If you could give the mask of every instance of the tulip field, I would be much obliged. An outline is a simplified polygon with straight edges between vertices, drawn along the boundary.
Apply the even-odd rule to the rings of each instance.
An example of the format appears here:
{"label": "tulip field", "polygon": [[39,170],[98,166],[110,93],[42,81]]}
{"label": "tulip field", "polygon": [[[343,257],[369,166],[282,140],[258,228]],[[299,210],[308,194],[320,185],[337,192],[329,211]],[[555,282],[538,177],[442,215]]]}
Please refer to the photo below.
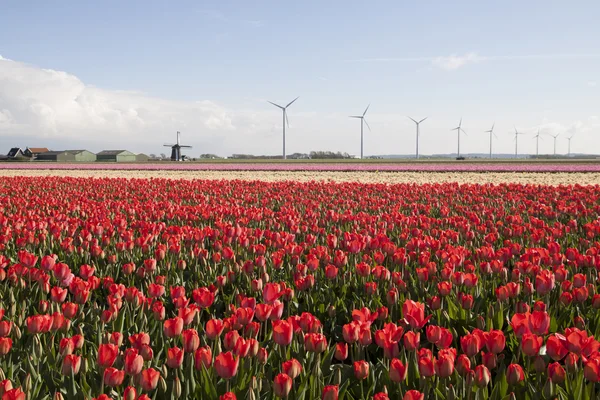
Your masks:
{"label": "tulip field", "polygon": [[452,183],[400,184],[314,181],[196,180],[4,176],[0,178],[0,391],[1,400],[66,399],[142,400],[155,399],[259,400],[364,399],[491,399],[598,399],[600,393],[600,296],[598,289],[600,262],[600,185],[463,184]]}

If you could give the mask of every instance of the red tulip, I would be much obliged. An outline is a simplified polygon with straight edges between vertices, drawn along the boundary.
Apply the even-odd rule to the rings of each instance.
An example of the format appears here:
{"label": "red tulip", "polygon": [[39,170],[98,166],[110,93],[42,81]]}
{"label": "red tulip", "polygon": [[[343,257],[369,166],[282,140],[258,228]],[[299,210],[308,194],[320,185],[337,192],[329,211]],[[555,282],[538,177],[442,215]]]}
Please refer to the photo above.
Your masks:
{"label": "red tulip", "polygon": [[160,377],[160,372],[152,368],[149,368],[142,371],[139,376],[139,382],[142,389],[146,392],[150,392],[156,388],[158,384],[158,381]]}
{"label": "red tulip", "polygon": [[480,387],[484,387],[487,386],[491,378],[491,375],[489,370],[483,365],[478,365],[475,369],[475,375],[474,380],[476,385]]}
{"label": "red tulip", "polygon": [[98,358],[97,362],[100,367],[105,368],[111,367],[114,363],[118,355],[119,351],[117,346],[113,344],[101,344],[98,349]]}
{"label": "red tulip", "polygon": [[407,323],[414,329],[420,329],[428,322],[432,315],[425,317],[424,310],[424,305],[420,303],[415,302],[411,300],[405,300],[402,309],[404,317]]}
{"label": "red tulip", "polygon": [[327,348],[327,340],[325,336],[321,334],[313,333],[309,333],[304,336],[305,349],[310,352],[319,353],[324,352]]}
{"label": "red tulip", "polygon": [[435,361],[434,370],[435,368],[435,374],[441,378],[445,378],[449,377],[453,374],[454,370],[454,359],[451,355],[445,354],[438,354],[438,358]]}
{"label": "red tulip", "polygon": [[227,392],[219,397],[219,400],[237,400],[237,399],[234,393],[232,392]]}
{"label": "red tulip", "polygon": [[79,371],[81,364],[81,357],[73,354],[69,354],[71,355],[66,355],[63,359],[61,371],[62,374],[68,376],[72,374],[77,375]]}
{"label": "red tulip", "polygon": [[286,346],[290,344],[292,340],[293,330],[292,324],[284,320],[277,321],[272,321],[273,329],[273,339],[275,343],[281,346]]}
{"label": "red tulip", "polygon": [[492,330],[492,331],[484,333],[485,344],[488,351],[495,354],[499,354],[504,350],[506,341],[504,334],[501,330]]}
{"label": "red tulip", "polygon": [[373,397],[373,400],[390,400],[388,395],[384,392],[378,392],[380,393],[376,393]]}
{"label": "red tulip", "polygon": [[183,329],[184,323],[183,319],[179,317],[176,317],[171,319],[165,320],[164,323],[163,330],[166,337],[173,338],[178,337],[181,333]]}
{"label": "red tulip", "polygon": [[398,359],[395,358],[390,361],[389,374],[390,380],[397,383],[404,381],[406,379],[408,368]]}
{"label": "red tulip", "polygon": [[199,335],[195,329],[188,329],[182,332],[183,349],[187,353],[191,353],[195,352],[198,347],[199,347],[200,343]]}
{"label": "red tulip", "polygon": [[300,374],[302,370],[302,366],[298,360],[294,359],[289,360],[282,363],[282,369],[284,373],[288,375],[293,379],[294,379]]}
{"label": "red tulip", "polygon": [[408,390],[403,397],[403,400],[424,400],[424,394],[420,392],[417,390]]}
{"label": "red tulip", "polygon": [[273,391],[275,395],[282,398],[286,398],[291,390],[293,381],[291,377],[283,373],[279,373],[275,378],[273,384]]}
{"label": "red tulip", "polygon": [[184,351],[181,349],[177,347],[172,347],[174,348],[169,348],[167,351],[167,359],[166,363],[169,368],[177,369],[178,368],[182,365],[184,355]]}
{"label": "red tulip", "polygon": [[354,371],[354,375],[357,379],[362,380],[367,378],[369,374],[369,363],[365,362],[367,361],[355,361],[353,365]]}
{"label": "red tulip", "polygon": [[143,361],[144,363],[143,356],[139,355],[138,350],[133,348],[125,350],[124,365],[124,371],[129,375],[134,376],[140,373],[143,367]]}
{"label": "red tulip", "polygon": [[551,381],[556,384],[561,384],[565,381],[566,377],[566,375],[565,371],[561,365],[557,362],[555,362],[548,365],[548,376]]}
{"label": "red tulip", "polygon": [[15,388],[7,391],[2,395],[2,400],[26,400],[26,394],[20,389],[22,388]]}
{"label": "red tulip", "polygon": [[322,395],[322,400],[338,400],[339,392],[339,386],[337,385],[328,385],[323,388]]}
{"label": "red tulip", "polygon": [[426,357],[420,357],[418,361],[418,367],[420,375],[424,377],[431,377],[435,375],[435,368],[434,363],[432,358]]}
{"label": "red tulip", "polygon": [[524,377],[524,372],[521,366],[517,364],[511,364],[507,367],[506,376],[507,382],[512,385],[515,385],[520,382],[524,380],[525,376]]}
{"label": "red tulip", "polygon": [[585,363],[584,370],[584,376],[587,380],[592,382],[596,382],[600,381],[600,359],[596,358],[591,358]]}
{"label": "red tulip", "polygon": [[235,357],[231,352],[226,352],[224,353],[220,353],[215,359],[214,363],[214,367],[218,375],[222,378],[227,380],[230,379],[237,374],[237,370],[239,365],[239,358]]}
{"label": "red tulip", "polygon": [[104,382],[107,386],[114,387],[120,386],[123,382],[125,376],[125,372],[112,367],[108,367],[104,372]]}
{"label": "red tulip", "polygon": [[474,356],[481,350],[482,344],[479,336],[474,334],[466,334],[460,338],[461,349],[467,356],[472,357]]}
{"label": "red tulip", "polygon": [[525,354],[531,357],[538,355],[541,347],[543,343],[543,338],[529,333],[523,335],[521,339],[521,348]]}
{"label": "red tulip", "polygon": [[334,356],[338,361],[344,361],[348,356],[348,344],[346,343],[338,343],[337,342],[335,351]]}
{"label": "red tulip", "polygon": [[9,353],[12,347],[13,343],[11,339],[6,337],[2,337],[1,339],[0,337],[0,356],[3,356]]}
{"label": "red tulip", "polygon": [[218,319],[212,319],[206,322],[205,331],[209,339],[214,340],[220,336],[224,328],[224,325],[222,320]]}
{"label": "red tulip", "polygon": [[416,332],[408,331],[404,336],[404,347],[409,351],[413,351],[417,349],[418,349],[420,342],[420,333],[418,332],[414,333]]}
{"label": "red tulip", "polygon": [[197,349],[194,355],[195,368],[199,370],[203,367],[208,369],[212,364],[212,351],[209,346],[205,346]]}

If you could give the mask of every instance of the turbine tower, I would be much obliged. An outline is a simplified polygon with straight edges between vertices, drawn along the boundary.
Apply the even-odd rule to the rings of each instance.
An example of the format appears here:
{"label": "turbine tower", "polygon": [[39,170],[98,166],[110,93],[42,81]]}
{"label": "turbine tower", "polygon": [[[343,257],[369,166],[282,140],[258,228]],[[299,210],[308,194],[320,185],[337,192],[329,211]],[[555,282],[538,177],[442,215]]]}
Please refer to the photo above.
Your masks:
{"label": "turbine tower", "polygon": [[181,161],[181,148],[191,148],[192,146],[185,145],[181,145],[180,142],[180,133],[181,132],[177,131],[176,138],[176,144],[166,144],[163,146],[167,147],[171,147],[172,150],[171,155],[171,161]]}
{"label": "turbine tower", "polygon": [[419,159],[419,143],[420,127],[420,123],[424,122],[428,117],[426,117],[418,121],[410,117],[407,118],[411,119],[416,125],[416,159]]}
{"label": "turbine tower", "polygon": [[287,116],[287,108],[291,106],[299,97],[296,97],[296,98],[286,105],[285,107],[277,104],[273,102],[269,101],[268,102],[273,105],[281,109],[282,110],[283,118],[283,151],[282,156],[283,154],[283,159],[286,159],[285,137],[286,127],[286,123],[289,129],[289,120]]}
{"label": "turbine tower", "polygon": [[494,122],[491,129],[485,132],[490,134],[489,141],[489,148],[490,146],[489,154],[490,160],[492,157],[492,135],[496,137],[497,139],[497,135],[494,133],[493,132],[495,124]]}
{"label": "turbine tower", "polygon": [[540,129],[538,129],[538,134],[533,137],[536,138],[536,157],[539,156],[539,140],[541,136],[540,131]]}
{"label": "turbine tower", "polygon": [[466,133],[462,127],[462,119],[461,117],[458,127],[451,129],[452,131],[455,130],[457,131],[458,144],[457,151],[457,158],[460,158],[460,137],[461,131],[466,134]]}
{"label": "turbine tower", "polygon": [[570,135],[572,136],[566,138],[568,141],[568,156],[570,156],[571,152],[570,150],[571,140],[572,139],[574,135]]}
{"label": "turbine tower", "polygon": [[357,118],[361,120],[361,143],[360,158],[363,159],[363,131],[364,131],[363,127],[363,123],[367,125],[370,131],[371,129],[365,118],[365,116],[370,106],[370,104],[369,104],[361,116],[350,116],[350,118]]}
{"label": "turbine tower", "polygon": [[518,156],[518,135],[522,135],[525,133],[518,132],[518,131],[515,125],[515,139],[514,137],[515,143],[515,158],[519,157]]}
{"label": "turbine tower", "polygon": [[555,135],[551,135],[549,136],[553,137],[554,141],[554,155],[556,155],[556,141],[557,137],[561,134],[560,133]]}

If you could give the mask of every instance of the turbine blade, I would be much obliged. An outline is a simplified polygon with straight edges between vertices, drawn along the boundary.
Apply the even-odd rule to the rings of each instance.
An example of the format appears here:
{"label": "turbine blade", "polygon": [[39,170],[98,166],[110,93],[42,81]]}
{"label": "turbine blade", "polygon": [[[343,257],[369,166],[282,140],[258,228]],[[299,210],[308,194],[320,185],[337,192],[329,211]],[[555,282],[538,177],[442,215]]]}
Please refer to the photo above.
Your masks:
{"label": "turbine blade", "polygon": [[424,118],[419,121],[419,124],[423,122],[429,118],[427,117]]}
{"label": "turbine blade", "polygon": [[368,123],[364,117],[363,116],[363,120],[367,127],[368,127],[369,131],[371,131],[371,129]]}
{"label": "turbine blade", "polygon": [[491,131],[493,132],[495,125],[495,121],[492,126]]}
{"label": "turbine blade", "polygon": [[493,135],[497,138],[499,137],[494,133],[492,132]]}
{"label": "turbine blade", "polygon": [[269,101],[268,101],[269,103],[281,109],[283,109],[285,108],[273,102]]}
{"label": "turbine blade", "polygon": [[364,117],[366,114],[370,106],[370,103],[365,110],[362,115]]}
{"label": "turbine blade", "polygon": [[361,116],[348,116],[351,118],[364,118]]}
{"label": "turbine blade", "polygon": [[461,130],[464,134],[468,136],[467,132],[465,131],[463,131],[465,130],[461,128]]}
{"label": "turbine blade", "polygon": [[285,121],[286,120],[287,125],[288,129],[290,125],[289,123],[289,120],[288,115],[286,110],[284,108]]}
{"label": "turbine blade", "polygon": [[414,122],[416,124],[420,123],[418,122],[414,119],[412,117],[408,117],[407,115],[407,119],[408,118]]}
{"label": "turbine blade", "polygon": [[293,104],[299,97],[299,96],[297,97],[285,106],[285,108],[287,108]]}

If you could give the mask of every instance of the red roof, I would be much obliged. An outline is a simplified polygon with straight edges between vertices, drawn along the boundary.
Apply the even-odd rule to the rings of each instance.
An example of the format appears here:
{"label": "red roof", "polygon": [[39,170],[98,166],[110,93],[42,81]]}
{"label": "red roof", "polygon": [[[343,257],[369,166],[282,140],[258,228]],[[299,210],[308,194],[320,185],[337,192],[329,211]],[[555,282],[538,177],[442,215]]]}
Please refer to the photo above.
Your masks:
{"label": "red roof", "polygon": [[28,147],[28,150],[32,153],[42,153],[50,151],[47,149],[49,148],[38,148]]}

